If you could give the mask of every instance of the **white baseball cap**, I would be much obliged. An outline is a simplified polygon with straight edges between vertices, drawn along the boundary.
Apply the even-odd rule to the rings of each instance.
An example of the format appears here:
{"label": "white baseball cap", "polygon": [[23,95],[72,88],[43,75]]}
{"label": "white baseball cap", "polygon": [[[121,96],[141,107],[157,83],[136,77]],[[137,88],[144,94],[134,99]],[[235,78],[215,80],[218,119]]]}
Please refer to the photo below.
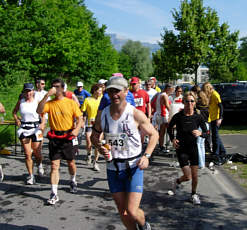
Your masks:
{"label": "white baseball cap", "polygon": [[100,79],[98,82],[98,84],[104,84],[108,81],[104,79]]}
{"label": "white baseball cap", "polygon": [[77,87],[83,87],[83,83],[81,82],[77,82]]}

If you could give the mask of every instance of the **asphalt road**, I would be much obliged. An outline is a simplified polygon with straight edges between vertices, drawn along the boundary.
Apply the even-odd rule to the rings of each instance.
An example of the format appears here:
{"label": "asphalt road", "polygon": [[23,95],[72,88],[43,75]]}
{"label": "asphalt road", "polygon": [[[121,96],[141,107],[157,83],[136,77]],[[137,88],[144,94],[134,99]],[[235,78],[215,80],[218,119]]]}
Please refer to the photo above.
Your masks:
{"label": "asphalt road", "polygon": [[[46,205],[46,201],[50,193],[49,175],[50,165],[47,156],[47,143],[44,143],[43,154],[45,158],[44,163],[46,174],[43,178],[37,178],[37,184],[28,187],[24,183],[25,176],[27,175],[24,162],[24,156],[20,152],[20,148],[18,148],[18,155],[1,155],[0,161],[3,166],[5,174],[5,179],[0,185],[0,230],[94,230],[98,229],[109,230],[121,230],[125,229],[122,225],[115,205],[108,190],[105,169],[105,162],[103,158],[100,159],[101,172],[96,172],[90,167],[85,164],[85,145],[80,146],[80,153],[77,157],[77,163],[78,171],[77,175],[78,187],[78,194],[71,194],[69,191],[69,177],[65,161],[61,165],[59,190],[58,194],[60,198],[59,202],[53,206]],[[200,195],[202,203],[200,206],[194,206],[190,201],[190,181],[183,184],[175,196],[169,196],[167,192],[171,187],[171,182],[174,177],[181,175],[180,168],[174,166],[175,158],[170,155],[165,155],[157,152],[151,165],[145,172],[145,183],[143,199],[141,205],[144,210],[151,225],[153,230],[172,230],[176,229],[195,230],[219,230],[238,230],[247,229],[247,194],[218,167],[211,171],[207,168],[200,170],[199,175],[199,187],[198,192]],[[229,153],[246,151],[246,136],[242,135],[233,135],[229,136],[221,136]]]}

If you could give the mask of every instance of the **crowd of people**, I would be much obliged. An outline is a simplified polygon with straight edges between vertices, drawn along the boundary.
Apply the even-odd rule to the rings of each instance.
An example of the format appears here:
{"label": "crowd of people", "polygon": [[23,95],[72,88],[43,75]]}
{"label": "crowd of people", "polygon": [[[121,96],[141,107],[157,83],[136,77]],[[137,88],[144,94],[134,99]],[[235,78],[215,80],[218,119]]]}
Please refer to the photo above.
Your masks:
{"label": "crowd of people", "polygon": [[[45,79],[39,79],[35,82],[36,91],[32,83],[25,83],[22,91],[13,110],[13,116],[17,126],[19,127],[17,133],[24,150],[26,167],[28,174],[26,185],[35,185],[34,166],[36,163],[38,176],[44,176],[44,169],[42,163],[42,146],[45,127],[48,121],[50,129],[47,134],[49,141],[49,158],[51,162],[50,180],[51,184],[51,190],[48,204],[53,205],[59,201],[58,191],[59,177],[59,169],[61,160],[67,161],[70,178],[70,193],[77,193],[76,168],[75,156],[78,154],[79,138],[84,132],[86,139],[86,164],[92,166],[94,170],[100,171],[98,160],[101,153],[105,157],[107,166],[107,178],[110,191],[118,209],[122,221],[127,229],[151,229],[150,225],[145,219],[144,211],[140,207],[143,190],[143,170],[149,166],[149,161],[155,148],[164,154],[169,152],[169,143],[173,143],[183,175],[173,181],[173,192],[177,189],[182,182],[192,180],[191,199],[194,204],[201,204],[200,198],[197,193],[198,177],[198,168],[205,168],[205,154],[208,153],[212,155],[216,164],[221,165],[226,161],[226,151],[218,133],[223,115],[223,109],[220,97],[209,82],[204,83],[202,87],[194,86],[191,91],[184,92],[180,86],[175,86],[166,83],[163,91],[159,88],[155,77],[146,80],[144,86],[138,77],[132,77],[128,82],[121,73],[113,73],[109,80],[101,79],[91,87],[90,93],[83,88],[83,82],[77,82],[76,89],[72,92],[67,90],[66,83],[60,79],[54,79],[49,90],[45,91]],[[5,112],[4,106],[0,103],[0,114]],[[3,180],[3,172],[0,164],[0,179]],[[34,164],[32,155],[36,159]],[[94,157],[92,153],[94,149]]]}

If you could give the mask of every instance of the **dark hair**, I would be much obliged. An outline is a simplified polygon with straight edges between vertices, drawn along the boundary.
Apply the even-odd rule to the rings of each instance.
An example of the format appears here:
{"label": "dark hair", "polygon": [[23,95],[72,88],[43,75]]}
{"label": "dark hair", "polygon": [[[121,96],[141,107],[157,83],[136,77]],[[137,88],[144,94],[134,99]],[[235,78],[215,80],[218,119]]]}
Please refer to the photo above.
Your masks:
{"label": "dark hair", "polygon": [[102,88],[102,84],[94,84],[91,88],[90,94],[91,93],[92,94],[100,88]]}
{"label": "dark hair", "polygon": [[164,90],[171,88],[172,88],[174,87],[170,84],[168,82],[165,86]]}
{"label": "dark hair", "polygon": [[176,86],[175,91],[176,92],[180,89],[182,89],[183,92],[183,90],[181,86]]}
{"label": "dark hair", "polygon": [[200,92],[201,90],[200,86],[199,85],[195,85],[191,88],[191,92],[192,91],[196,93]]}
{"label": "dark hair", "polygon": [[51,85],[52,83],[52,87],[54,83],[60,83],[62,88],[64,88],[65,84],[63,80],[58,78],[53,80],[52,81]]}
{"label": "dark hair", "polygon": [[45,79],[41,78],[35,80],[35,84],[37,84],[41,82],[41,81],[45,81]]}

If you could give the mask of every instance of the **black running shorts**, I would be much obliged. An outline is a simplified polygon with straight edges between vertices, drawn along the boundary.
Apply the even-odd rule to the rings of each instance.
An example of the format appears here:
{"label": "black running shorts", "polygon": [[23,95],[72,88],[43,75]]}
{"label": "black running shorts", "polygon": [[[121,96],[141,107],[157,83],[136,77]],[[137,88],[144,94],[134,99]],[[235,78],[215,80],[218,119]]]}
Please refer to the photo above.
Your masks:
{"label": "black running shorts", "polygon": [[60,159],[67,160],[71,160],[75,159],[75,155],[78,150],[78,143],[77,145],[73,145],[73,141],[72,140],[60,139],[50,139],[49,142],[49,156],[50,160],[56,160]]}
{"label": "black running shorts", "polygon": [[190,165],[193,166],[198,166],[199,162],[198,154],[198,150],[197,145],[195,146],[191,145],[193,146],[187,146],[182,147],[182,146],[178,149],[176,151],[179,163],[181,168],[184,168],[182,167]]}

